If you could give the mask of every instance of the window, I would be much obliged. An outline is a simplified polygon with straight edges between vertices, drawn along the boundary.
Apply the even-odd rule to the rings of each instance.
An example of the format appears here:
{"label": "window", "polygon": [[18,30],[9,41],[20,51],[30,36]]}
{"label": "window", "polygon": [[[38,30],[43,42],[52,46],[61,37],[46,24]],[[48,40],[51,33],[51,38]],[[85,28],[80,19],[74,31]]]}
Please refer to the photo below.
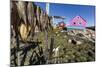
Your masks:
{"label": "window", "polygon": [[75,25],[76,23],[77,22],[72,23]]}
{"label": "window", "polygon": [[80,25],[83,23],[79,22]]}

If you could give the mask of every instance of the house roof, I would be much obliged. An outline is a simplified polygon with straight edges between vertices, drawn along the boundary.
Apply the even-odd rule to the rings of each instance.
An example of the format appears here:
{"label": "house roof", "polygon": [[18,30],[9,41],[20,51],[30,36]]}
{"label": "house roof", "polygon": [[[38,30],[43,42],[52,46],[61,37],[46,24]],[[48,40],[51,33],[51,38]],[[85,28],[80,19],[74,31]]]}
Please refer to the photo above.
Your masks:
{"label": "house roof", "polygon": [[81,21],[87,22],[86,21],[86,20],[79,15],[77,16],[75,16],[71,21],[71,22],[76,20],[77,19],[78,21],[78,18],[82,20]]}
{"label": "house roof", "polygon": [[82,18],[82,17],[78,15],[79,16],[74,17],[70,22],[70,26],[75,26],[86,27],[87,22],[86,21],[86,20]]}

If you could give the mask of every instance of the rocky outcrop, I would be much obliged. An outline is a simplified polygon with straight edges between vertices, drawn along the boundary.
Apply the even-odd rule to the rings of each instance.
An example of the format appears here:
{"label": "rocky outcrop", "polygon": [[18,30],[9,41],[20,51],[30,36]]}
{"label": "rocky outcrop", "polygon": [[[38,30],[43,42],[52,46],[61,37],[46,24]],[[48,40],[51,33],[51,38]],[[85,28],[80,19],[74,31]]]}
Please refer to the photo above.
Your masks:
{"label": "rocky outcrop", "polygon": [[[94,42],[95,41],[95,31],[89,29],[85,29],[85,30],[72,30],[67,32],[69,36],[71,36],[71,37],[73,36],[75,40],[79,41],[77,39],[79,38],[81,38],[79,39],[80,40],[80,39],[86,39],[86,40],[89,40],[89,41]],[[75,39],[76,38],[76,39]]]}

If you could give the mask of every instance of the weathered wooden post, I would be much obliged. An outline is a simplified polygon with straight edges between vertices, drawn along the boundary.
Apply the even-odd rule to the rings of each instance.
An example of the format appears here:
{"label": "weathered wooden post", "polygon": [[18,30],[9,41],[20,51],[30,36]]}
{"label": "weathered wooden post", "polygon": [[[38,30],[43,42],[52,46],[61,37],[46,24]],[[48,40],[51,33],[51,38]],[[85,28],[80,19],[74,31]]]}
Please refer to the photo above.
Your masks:
{"label": "weathered wooden post", "polygon": [[[48,52],[49,54],[48,49],[48,33],[47,29],[48,31],[47,27],[49,26],[46,25],[48,22],[48,18],[47,17],[49,14],[49,3],[47,3],[46,6],[46,11],[44,20],[45,20],[45,28],[44,32],[45,36],[45,51],[46,61],[47,59],[46,64],[48,64],[48,56],[49,58],[48,54],[49,56]],[[46,13],[47,13],[47,14],[46,15]]]}
{"label": "weathered wooden post", "polygon": [[54,45],[54,39],[55,38],[51,37],[51,41],[50,48],[50,54],[52,57],[52,53]]}
{"label": "weathered wooden post", "polygon": [[51,41],[50,48],[49,56],[50,64],[52,61],[52,57],[54,44],[54,39],[55,38],[51,37]]}
{"label": "weathered wooden post", "polygon": [[[13,26],[14,31],[15,33],[16,43],[17,43],[15,48],[16,48],[18,49],[13,51],[15,51],[15,53],[18,53],[19,48],[19,44],[18,31],[18,26],[20,22],[19,21],[20,16],[19,18],[17,8],[16,2],[12,1],[14,2],[10,2],[12,3],[11,8],[12,9],[11,14],[11,23]],[[18,61],[17,61],[14,62],[16,62],[15,65],[18,65]],[[18,58],[19,54],[15,57],[17,57],[17,60],[19,59]],[[16,60],[16,59],[15,58],[15,60]],[[15,55],[16,55],[16,54],[15,54]]]}

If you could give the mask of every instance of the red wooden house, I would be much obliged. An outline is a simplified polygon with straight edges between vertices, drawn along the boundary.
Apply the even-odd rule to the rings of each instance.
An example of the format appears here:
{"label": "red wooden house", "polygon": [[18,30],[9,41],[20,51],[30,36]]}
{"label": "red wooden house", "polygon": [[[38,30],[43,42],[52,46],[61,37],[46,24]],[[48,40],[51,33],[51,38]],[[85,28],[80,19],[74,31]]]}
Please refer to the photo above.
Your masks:
{"label": "red wooden house", "polygon": [[58,25],[59,28],[62,29],[67,25],[62,21],[63,22],[59,22]]}

